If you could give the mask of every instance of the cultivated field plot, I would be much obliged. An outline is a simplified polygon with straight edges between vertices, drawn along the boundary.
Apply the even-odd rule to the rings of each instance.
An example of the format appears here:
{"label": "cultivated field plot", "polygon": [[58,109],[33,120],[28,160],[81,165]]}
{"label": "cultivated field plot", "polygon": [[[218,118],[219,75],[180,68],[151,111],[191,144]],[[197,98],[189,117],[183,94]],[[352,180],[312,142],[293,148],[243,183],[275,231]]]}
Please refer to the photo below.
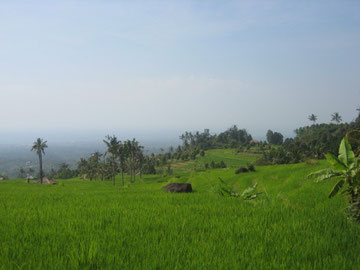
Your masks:
{"label": "cultivated field plot", "polygon": [[232,168],[245,167],[250,164],[254,163],[257,159],[261,157],[261,154],[243,153],[244,152],[237,153],[236,149],[215,149],[211,150],[207,150],[204,157],[198,156],[196,160],[186,161],[180,161],[182,160],[175,161],[172,165],[172,169],[173,167],[175,173],[182,173],[189,172],[194,170],[194,168],[199,169],[204,169],[206,163],[209,164],[213,161],[217,163],[224,161],[228,168]]}
{"label": "cultivated field plot", "polygon": [[[257,172],[235,175],[233,169],[219,169],[176,176],[145,176],[143,180],[122,188],[118,185],[114,187],[110,182],[91,182],[84,180],[63,180],[53,186],[27,184],[21,179],[0,182],[0,269],[360,269],[360,227],[349,222],[344,215],[345,199],[339,196],[329,200],[327,196],[332,186],[330,182],[316,183],[306,179],[306,174],[324,167],[322,162],[316,166],[303,164],[257,167]],[[222,197],[213,192],[218,183],[218,176],[240,192],[256,181],[262,194],[256,200],[246,201],[237,198]],[[193,194],[170,194],[162,191],[162,187],[167,183],[175,180],[192,183],[194,190]]]}

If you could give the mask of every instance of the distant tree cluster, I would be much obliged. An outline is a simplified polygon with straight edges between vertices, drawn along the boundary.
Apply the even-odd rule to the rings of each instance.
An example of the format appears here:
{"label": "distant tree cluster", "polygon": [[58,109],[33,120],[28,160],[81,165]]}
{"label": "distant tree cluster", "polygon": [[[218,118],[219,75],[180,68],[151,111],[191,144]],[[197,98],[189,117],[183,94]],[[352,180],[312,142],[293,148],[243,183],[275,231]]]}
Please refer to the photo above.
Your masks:
{"label": "distant tree cluster", "polygon": [[88,159],[82,158],[78,163],[77,172],[83,177],[92,180],[111,180],[115,186],[115,178],[117,174],[121,173],[122,179],[122,183],[124,186],[124,174],[126,173],[130,175],[131,182],[135,182],[137,174],[141,179],[142,174],[156,174],[156,168],[157,160],[155,159],[155,155],[149,156],[145,156],[143,153],[143,147],[135,139],[122,142],[118,140],[116,136],[107,136],[103,141],[106,145],[107,149],[104,154],[97,152],[93,153]]}
{"label": "distant tree cluster", "polygon": [[267,140],[269,144],[277,145],[281,145],[283,142],[283,135],[281,133],[277,132],[273,132],[272,130],[268,130],[266,136]]}
{"label": "distant tree cluster", "polygon": [[[296,136],[292,139],[286,139],[280,147],[272,148],[268,151],[263,151],[263,158],[258,161],[258,163],[265,164],[277,164],[296,163],[304,161],[308,159],[323,159],[327,153],[337,154],[338,150],[338,146],[346,134],[351,130],[360,129],[360,112],[355,121],[348,123],[339,123],[342,121],[341,117],[338,113],[334,113],[331,118],[333,123],[314,124],[310,126],[302,127],[295,130]],[[359,149],[358,142],[353,142],[354,147],[354,151],[360,153]]]}
{"label": "distant tree cluster", "polygon": [[210,165],[209,163],[205,163],[205,169],[209,169],[209,168],[213,169],[220,168],[227,168],[227,166],[223,160],[222,160],[219,162],[211,161]]}
{"label": "distant tree cluster", "polygon": [[225,131],[217,135],[211,135],[209,129],[205,129],[203,133],[198,132],[198,131],[193,134],[190,132],[186,132],[179,137],[183,142],[182,146],[184,150],[189,149],[193,149],[206,150],[220,148],[235,148],[239,146],[249,144],[253,137],[244,129],[240,129],[235,125]]}
{"label": "distant tree cluster", "polygon": [[65,163],[60,164],[58,171],[53,168],[51,170],[49,174],[48,172],[48,177],[51,179],[69,179],[78,176],[78,170],[73,170],[71,169],[69,164]]}

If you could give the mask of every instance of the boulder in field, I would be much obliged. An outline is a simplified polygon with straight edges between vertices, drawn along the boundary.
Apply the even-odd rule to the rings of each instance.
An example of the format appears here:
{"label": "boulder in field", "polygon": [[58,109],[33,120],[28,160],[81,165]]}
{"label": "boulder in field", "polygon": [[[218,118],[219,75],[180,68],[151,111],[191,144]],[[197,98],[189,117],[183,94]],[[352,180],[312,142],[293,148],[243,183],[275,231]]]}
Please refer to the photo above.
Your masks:
{"label": "boulder in field", "polygon": [[164,191],[165,190],[169,192],[182,193],[187,193],[192,192],[192,188],[191,184],[187,183],[170,183],[164,187]]}
{"label": "boulder in field", "polygon": [[[57,184],[57,182],[52,180],[45,177],[44,176],[42,183],[43,184],[54,184],[52,185]],[[35,183],[40,184],[41,184],[41,181],[39,181]]]}
{"label": "boulder in field", "polygon": [[244,167],[238,169],[234,172],[236,173],[234,174],[245,173],[250,171],[246,168],[242,168]]}

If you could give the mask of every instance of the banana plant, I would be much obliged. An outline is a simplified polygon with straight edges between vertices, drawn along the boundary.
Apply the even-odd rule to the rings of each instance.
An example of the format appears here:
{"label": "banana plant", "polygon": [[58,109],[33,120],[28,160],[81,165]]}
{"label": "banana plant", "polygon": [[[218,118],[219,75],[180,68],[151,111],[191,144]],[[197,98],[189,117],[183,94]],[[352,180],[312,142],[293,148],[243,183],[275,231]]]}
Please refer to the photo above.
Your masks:
{"label": "banana plant", "polygon": [[216,194],[217,193],[222,196],[235,197],[239,198],[240,197],[245,200],[251,200],[257,198],[263,192],[256,192],[257,184],[256,182],[253,186],[251,186],[244,190],[244,191],[241,195],[235,192],[233,188],[219,177],[220,183],[219,182],[219,186],[216,190]]}
{"label": "banana plant", "polygon": [[333,197],[340,191],[344,188],[344,193],[350,194],[350,211],[355,215],[357,220],[360,220],[360,209],[359,205],[360,199],[360,166],[359,158],[355,157],[355,155],[352,149],[347,137],[345,137],[340,144],[338,157],[331,154],[327,154],[326,157],[331,166],[330,168],[318,171],[313,173],[308,176],[308,178],[315,178],[317,183],[324,180],[333,179],[337,180],[329,195],[329,199]]}

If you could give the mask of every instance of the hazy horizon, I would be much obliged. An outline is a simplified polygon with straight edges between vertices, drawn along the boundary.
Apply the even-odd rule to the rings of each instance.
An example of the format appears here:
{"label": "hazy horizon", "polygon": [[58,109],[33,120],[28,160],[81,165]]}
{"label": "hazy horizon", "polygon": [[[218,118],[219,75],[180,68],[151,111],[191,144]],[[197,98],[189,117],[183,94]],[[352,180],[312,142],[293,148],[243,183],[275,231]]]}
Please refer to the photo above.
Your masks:
{"label": "hazy horizon", "polygon": [[356,109],[360,104],[360,9],[360,1],[318,1],[314,2],[276,1],[119,1],[70,1],[53,2],[4,0],[0,5],[1,34],[0,39],[0,95],[2,114],[0,121],[2,143],[30,143],[37,137],[55,141],[101,141],[106,134],[115,134],[124,139],[135,137],[140,140],[176,140],[183,131],[201,131],[208,127],[215,134],[234,124],[249,131],[256,138],[264,139],[266,130],[271,129],[282,133],[290,138],[297,127],[311,124],[307,118],[312,113],[318,116],[318,122],[329,122],[332,113],[339,112],[345,122],[349,122],[356,117]]}

